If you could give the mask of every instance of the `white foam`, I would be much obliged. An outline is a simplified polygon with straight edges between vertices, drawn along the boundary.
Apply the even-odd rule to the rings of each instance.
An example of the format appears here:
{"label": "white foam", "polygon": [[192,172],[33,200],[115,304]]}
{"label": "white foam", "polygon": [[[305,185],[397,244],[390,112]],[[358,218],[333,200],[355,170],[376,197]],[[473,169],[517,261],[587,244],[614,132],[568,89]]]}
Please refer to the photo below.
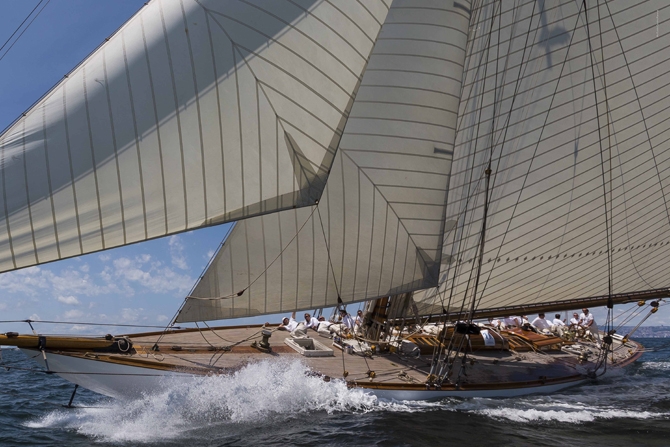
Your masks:
{"label": "white foam", "polygon": [[[272,414],[291,414],[315,411],[335,412],[340,411],[374,411],[380,408],[375,397],[360,390],[349,390],[343,381],[324,382],[321,378],[306,376],[307,368],[298,362],[290,361],[272,360],[252,364],[231,375],[201,378],[186,386],[183,382],[166,383],[165,391],[146,396],[136,400],[103,402],[104,407],[51,412],[38,420],[25,424],[32,428],[60,428],[69,429],[100,440],[115,442],[151,442],[179,437],[185,432],[217,424],[257,421]],[[389,404],[384,406],[402,412],[405,404]]]}
{"label": "white foam", "polygon": [[670,362],[643,362],[641,368],[644,369],[648,369],[665,370],[670,369]]}
{"label": "white foam", "polygon": [[577,401],[566,395],[532,396],[510,400],[488,399],[446,399],[439,402],[380,402],[374,396],[359,389],[348,389],[343,381],[324,382],[321,378],[306,375],[310,370],[298,361],[268,360],[249,365],[231,375],[200,378],[186,385],[183,381],[166,382],[164,391],[128,401],[112,400],[100,400],[100,407],[53,411],[38,419],[24,424],[31,428],[50,428],[72,430],[100,441],[142,443],[182,438],[190,432],[228,424],[253,423],[268,417],[292,417],[297,414],[319,411],[330,413],[404,412],[455,411],[524,423],[551,421],[582,423],[599,419],[628,418],[632,419],[669,418],[670,413],[654,413],[646,411],[623,410],[616,407],[606,407]]}
{"label": "white foam", "polygon": [[[507,408],[494,408],[472,411],[497,419],[506,419],[516,422],[552,421],[578,423],[590,422],[600,419],[610,419],[619,418],[638,419],[667,418],[668,414],[664,413],[654,413],[646,411],[634,411],[611,408],[589,408],[585,405],[576,405],[571,409],[565,410],[544,408],[530,408],[522,409],[509,407]],[[567,405],[554,405],[557,407],[570,407]]]}

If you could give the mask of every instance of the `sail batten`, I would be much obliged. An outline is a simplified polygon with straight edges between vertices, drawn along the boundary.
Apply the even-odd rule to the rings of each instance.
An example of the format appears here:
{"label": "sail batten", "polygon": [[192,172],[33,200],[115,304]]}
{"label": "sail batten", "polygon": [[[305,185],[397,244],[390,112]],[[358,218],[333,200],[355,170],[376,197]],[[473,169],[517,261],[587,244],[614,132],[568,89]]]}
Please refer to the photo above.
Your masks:
{"label": "sail batten", "polygon": [[455,132],[468,23],[458,6],[428,0],[420,2],[393,2],[376,41],[346,124],[321,199],[314,206],[245,220],[238,224],[180,311],[176,321],[193,321],[282,312],[335,305],[340,300],[347,303],[423,288],[438,281],[448,184],[454,152]]}
{"label": "sail batten", "polygon": [[[10,270],[266,213],[314,204],[321,194],[373,46],[370,36],[376,36],[389,8],[380,0],[365,5],[350,1],[337,7],[318,0],[265,2],[261,1],[152,0],[0,136],[3,198],[0,239],[0,271]],[[283,134],[290,133],[291,144]]]}
{"label": "sail batten", "polygon": [[[577,298],[601,302],[612,280],[614,295],[667,287],[664,275],[670,224],[666,197],[670,164],[669,123],[663,114],[670,90],[666,77],[670,64],[665,56],[669,45],[663,26],[668,20],[668,4],[652,1],[632,5],[621,2],[557,2],[547,1],[520,5],[515,14],[528,15],[511,23],[508,9],[499,16],[498,3],[483,3],[475,28],[484,34],[472,42],[465,70],[463,101],[459,116],[447,220],[454,223],[445,239],[440,289],[415,293],[419,305],[428,308],[469,308],[473,299],[479,312],[505,312],[513,307],[548,310]],[[484,205],[483,170],[491,164],[493,170],[479,293],[474,297],[470,280],[479,258]]]}

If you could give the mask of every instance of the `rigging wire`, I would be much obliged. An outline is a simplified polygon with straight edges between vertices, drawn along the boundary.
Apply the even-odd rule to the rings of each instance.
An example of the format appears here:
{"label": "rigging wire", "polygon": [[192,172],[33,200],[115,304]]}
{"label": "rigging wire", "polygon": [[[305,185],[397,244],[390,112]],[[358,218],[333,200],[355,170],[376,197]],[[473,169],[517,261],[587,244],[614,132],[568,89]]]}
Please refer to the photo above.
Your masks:
{"label": "rigging wire", "polygon": [[[150,328],[158,328],[163,329],[165,326],[149,325],[121,324],[105,323],[77,322],[63,321],[37,320],[25,319],[27,320],[0,320],[0,324],[7,323],[33,323],[56,324],[67,324],[76,325],[97,326],[120,327]],[[171,328],[174,329],[182,329],[178,325]]]}
{"label": "rigging wire", "polygon": [[[482,297],[487,287],[492,274],[495,268],[495,264],[499,258],[502,247],[508,234],[515,214],[521,198],[521,194],[519,194],[513,208],[512,215],[507,221],[508,223],[499,246],[495,257],[494,258],[494,266],[490,269],[482,293]],[[524,178],[521,188],[522,190],[524,188],[528,179],[531,168],[539,147],[539,139],[535,146],[532,156],[528,165],[528,170]],[[579,21],[579,13],[578,15],[567,48],[571,48],[576,28]],[[552,108],[560,82],[557,82],[549,105],[549,110]],[[559,74],[559,79],[561,78],[565,69],[569,51],[567,51]],[[547,110],[539,138],[541,139],[550,114]],[[477,304],[478,308],[481,300]]]}
{"label": "rigging wire", "polygon": [[[34,21],[46,7],[50,2],[52,0],[47,0],[43,7],[36,13],[30,21],[16,38],[6,51],[0,56],[0,61],[4,58]],[[44,0],[40,0],[40,1],[14,32],[4,44],[0,47],[0,51],[8,44],[11,39],[21,27],[28,19]]]}
{"label": "rigging wire", "polygon": [[16,33],[20,30],[23,25],[40,5],[45,0],[40,0],[37,4],[26,17],[16,29],[9,37],[1,47],[0,45],[0,52],[4,49],[7,44],[9,43]]}

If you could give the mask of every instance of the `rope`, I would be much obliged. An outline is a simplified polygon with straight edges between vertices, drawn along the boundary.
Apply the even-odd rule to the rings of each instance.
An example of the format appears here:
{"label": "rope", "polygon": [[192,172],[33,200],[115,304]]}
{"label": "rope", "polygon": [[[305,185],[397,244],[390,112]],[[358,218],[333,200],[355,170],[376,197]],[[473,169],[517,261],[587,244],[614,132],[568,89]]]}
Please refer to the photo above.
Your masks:
{"label": "rope", "polygon": [[[119,324],[105,323],[77,322],[59,321],[39,320],[35,320],[28,319],[24,320],[1,320],[0,323],[33,323],[56,324],[63,324],[80,325],[97,326],[120,327],[152,328],[157,328],[164,329],[164,326],[148,325]],[[178,326],[173,327],[173,329],[182,329]]]}

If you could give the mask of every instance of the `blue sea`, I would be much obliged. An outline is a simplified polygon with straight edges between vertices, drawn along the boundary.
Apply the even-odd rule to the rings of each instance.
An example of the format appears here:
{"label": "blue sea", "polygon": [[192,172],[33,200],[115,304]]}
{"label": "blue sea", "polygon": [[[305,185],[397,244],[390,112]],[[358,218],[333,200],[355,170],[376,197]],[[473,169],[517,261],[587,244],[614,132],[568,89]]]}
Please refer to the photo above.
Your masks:
{"label": "blue sea", "polygon": [[[357,390],[347,390],[343,384],[305,376],[302,364],[268,362],[252,365],[236,375],[206,378],[188,386],[174,385],[163,393],[139,397],[132,401],[117,401],[80,389],[75,399],[76,409],[65,409],[74,385],[52,375],[19,369],[1,370],[0,375],[0,446],[137,446],[247,446],[434,446],[441,445],[524,446],[670,446],[670,339],[639,339],[648,350],[639,361],[598,381],[553,394],[509,399],[448,399],[438,402],[382,402]],[[18,350],[2,350],[2,361],[6,365],[33,370],[36,366]]]}

